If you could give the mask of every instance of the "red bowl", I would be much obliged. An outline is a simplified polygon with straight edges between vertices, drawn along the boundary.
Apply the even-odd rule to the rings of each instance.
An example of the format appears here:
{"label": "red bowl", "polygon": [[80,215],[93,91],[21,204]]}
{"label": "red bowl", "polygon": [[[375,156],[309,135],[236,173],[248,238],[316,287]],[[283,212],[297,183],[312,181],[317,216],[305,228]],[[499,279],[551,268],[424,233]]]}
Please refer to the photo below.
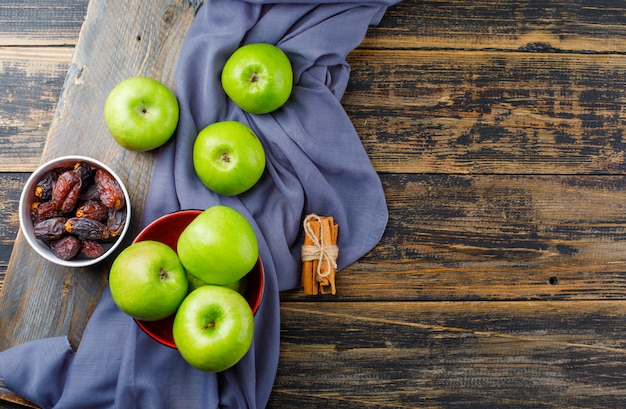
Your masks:
{"label": "red bowl", "polygon": [[[162,242],[177,252],[177,242],[180,235],[190,222],[194,220],[203,211],[199,210],[182,210],[162,216],[151,223],[140,232],[133,242],[134,243],[141,241],[152,240]],[[164,345],[174,348],[176,348],[173,338],[172,330],[175,314],[163,319],[154,321],[147,321],[135,319],[135,321],[142,330],[152,338]],[[264,270],[260,256],[256,264],[250,272],[246,275],[247,281],[246,291],[244,295],[250,306],[254,315],[257,312],[264,292]]]}

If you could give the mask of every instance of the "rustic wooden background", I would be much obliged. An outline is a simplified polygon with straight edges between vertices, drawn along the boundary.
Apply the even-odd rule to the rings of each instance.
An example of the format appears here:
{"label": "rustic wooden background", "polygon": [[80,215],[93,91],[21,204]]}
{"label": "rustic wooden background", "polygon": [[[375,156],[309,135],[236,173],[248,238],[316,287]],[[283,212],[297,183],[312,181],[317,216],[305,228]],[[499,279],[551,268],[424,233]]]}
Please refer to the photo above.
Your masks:
{"label": "rustic wooden background", "polygon": [[[626,404],[626,253],[626,143],[623,132],[626,115],[626,2],[616,1],[404,1],[389,9],[380,26],[371,28],[363,44],[348,57],[354,71],[343,102],[383,182],[390,210],[389,226],[379,245],[363,258],[338,274],[338,296],[310,299],[297,290],[282,295],[281,359],[270,407],[279,408],[617,408]],[[51,292],[40,295],[21,274],[23,259],[37,264],[35,270],[50,270],[48,264],[34,261],[18,234],[17,204],[22,184],[43,157],[57,156],[64,148],[59,135],[83,133],[81,151],[94,152],[131,180],[131,193],[141,203],[150,169],[150,157],[142,156],[136,169],[124,164],[138,157],[107,144],[101,151],[98,146],[106,135],[101,119],[88,113],[103,103],[105,89],[130,73],[145,73],[172,84],[177,50],[195,11],[188,1],[118,1],[115,7],[103,0],[62,0],[28,1],[4,0],[0,5],[0,343],[0,350],[43,334],[67,333],[77,345],[93,298],[103,283],[104,271],[81,277],[59,269],[44,274]],[[44,329],[14,327],[28,312],[49,304],[64,313]]]}

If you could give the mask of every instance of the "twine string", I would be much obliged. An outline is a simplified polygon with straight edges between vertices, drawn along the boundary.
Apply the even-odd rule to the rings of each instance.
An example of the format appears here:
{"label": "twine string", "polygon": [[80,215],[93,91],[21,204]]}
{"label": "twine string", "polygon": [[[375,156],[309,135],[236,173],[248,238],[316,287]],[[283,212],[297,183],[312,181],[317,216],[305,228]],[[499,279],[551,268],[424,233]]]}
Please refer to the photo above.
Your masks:
{"label": "twine string", "polygon": [[[331,269],[336,269],[337,265],[336,260],[338,256],[338,246],[327,244],[323,242],[324,232],[324,225],[318,215],[314,214],[310,214],[305,219],[303,225],[306,236],[312,241],[313,245],[304,245],[302,248],[302,261],[318,261],[316,275],[321,278],[325,278],[329,276],[331,272]],[[310,224],[310,220],[314,219],[320,223],[320,233],[318,238]],[[322,266],[324,262],[327,267],[326,271],[322,273]]]}

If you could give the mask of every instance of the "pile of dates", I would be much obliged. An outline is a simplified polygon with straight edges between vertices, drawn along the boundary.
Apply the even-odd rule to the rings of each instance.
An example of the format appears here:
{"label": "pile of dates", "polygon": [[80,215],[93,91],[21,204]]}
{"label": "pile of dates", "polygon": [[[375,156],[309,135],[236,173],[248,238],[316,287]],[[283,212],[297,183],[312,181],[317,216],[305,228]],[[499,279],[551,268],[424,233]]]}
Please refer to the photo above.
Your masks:
{"label": "pile of dates", "polygon": [[47,243],[55,255],[63,260],[70,260],[80,255],[90,258],[97,258],[104,254],[106,243],[115,241],[122,232],[126,221],[126,206],[124,193],[114,177],[104,170],[93,166],[85,162],[77,162],[73,168],[56,168],[48,172],[36,183],[34,193],[37,199],[31,206],[31,217],[35,237]]}

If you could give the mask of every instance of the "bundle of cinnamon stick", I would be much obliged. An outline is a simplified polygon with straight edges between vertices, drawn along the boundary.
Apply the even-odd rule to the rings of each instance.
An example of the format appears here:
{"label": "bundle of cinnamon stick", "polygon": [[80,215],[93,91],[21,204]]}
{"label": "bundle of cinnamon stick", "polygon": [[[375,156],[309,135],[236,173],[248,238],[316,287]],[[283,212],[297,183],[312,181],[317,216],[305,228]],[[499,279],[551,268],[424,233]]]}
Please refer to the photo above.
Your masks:
{"label": "bundle of cinnamon stick", "polygon": [[336,261],[338,254],[337,240],[338,232],[338,226],[331,217],[310,214],[304,220],[303,224],[305,235],[302,250],[302,284],[306,295],[326,294],[330,291],[331,294],[336,295],[336,290],[335,280],[337,265]]}

